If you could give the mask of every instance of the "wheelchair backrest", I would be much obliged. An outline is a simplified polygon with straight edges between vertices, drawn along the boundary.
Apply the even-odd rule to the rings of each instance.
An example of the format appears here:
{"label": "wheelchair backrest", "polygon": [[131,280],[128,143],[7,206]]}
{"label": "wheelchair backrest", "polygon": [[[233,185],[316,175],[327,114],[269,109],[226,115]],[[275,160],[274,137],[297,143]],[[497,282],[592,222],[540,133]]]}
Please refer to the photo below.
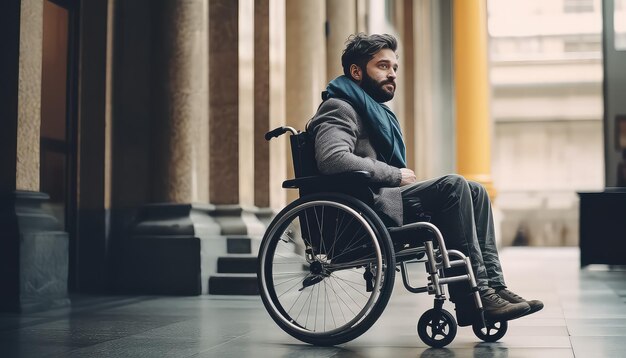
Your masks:
{"label": "wheelchair backrest", "polygon": [[[294,135],[290,135],[290,139],[292,158],[295,177],[297,178],[320,175],[315,158],[315,152],[314,139],[313,135],[306,131]],[[312,208],[301,214],[300,213],[301,233],[306,239],[305,241],[313,244],[312,248],[318,255],[324,246],[330,247],[333,244],[328,239],[324,240],[326,245],[321,243],[322,238],[331,238],[330,233],[321,232],[319,222],[325,219],[329,220],[333,210],[322,211]],[[301,196],[312,192],[309,190],[303,190],[301,187],[300,192]]]}
{"label": "wheelchair backrest", "polygon": [[315,157],[314,137],[309,132],[305,131],[290,136],[293,165],[295,177],[298,178],[308,176],[315,176],[320,174],[317,168]]}

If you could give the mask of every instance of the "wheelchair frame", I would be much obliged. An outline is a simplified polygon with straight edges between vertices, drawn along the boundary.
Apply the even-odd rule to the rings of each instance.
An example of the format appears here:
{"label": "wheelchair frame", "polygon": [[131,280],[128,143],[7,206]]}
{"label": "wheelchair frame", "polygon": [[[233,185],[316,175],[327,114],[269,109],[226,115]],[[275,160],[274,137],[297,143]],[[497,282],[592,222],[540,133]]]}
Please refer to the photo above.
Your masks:
{"label": "wheelchair frame", "polygon": [[[265,134],[266,141],[289,132],[290,136],[295,178],[283,182],[283,188],[300,189],[300,198],[290,204],[279,213],[268,227],[260,247],[258,272],[259,290],[264,305],[275,322],[290,335],[302,341],[317,345],[337,345],[356,338],[368,330],[381,315],[391,295],[397,265],[401,273],[403,284],[409,292],[434,294],[434,307],[428,310],[420,317],[417,327],[418,334],[424,343],[434,347],[443,347],[453,341],[457,330],[457,323],[452,315],[442,307],[446,299],[446,285],[458,282],[469,282],[479,318],[473,324],[474,333],[484,341],[495,342],[507,332],[507,322],[484,322],[482,306],[469,257],[457,250],[448,250],[440,230],[429,222],[417,222],[389,229],[371,208],[368,182],[372,175],[366,171],[323,176],[318,173],[315,161],[313,140],[307,132],[299,132],[291,127],[279,127]],[[425,263],[428,279],[426,286],[416,287],[411,284],[407,267],[408,263]],[[446,270],[459,266],[466,273],[446,278]],[[364,288],[354,280],[355,274],[362,275],[365,282]],[[323,324],[319,308],[320,296],[323,303]],[[363,296],[349,295],[353,291]],[[332,316],[327,321],[327,309]],[[316,289],[317,301],[313,308]],[[346,312],[355,316],[346,318]],[[342,317],[344,322],[336,324]],[[351,241],[348,233],[353,233]]]}

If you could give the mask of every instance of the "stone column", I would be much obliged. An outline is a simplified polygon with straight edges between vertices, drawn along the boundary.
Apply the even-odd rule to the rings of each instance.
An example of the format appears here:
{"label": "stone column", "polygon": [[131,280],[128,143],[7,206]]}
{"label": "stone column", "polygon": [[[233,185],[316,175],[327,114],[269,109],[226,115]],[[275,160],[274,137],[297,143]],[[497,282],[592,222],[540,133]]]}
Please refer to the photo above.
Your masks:
{"label": "stone column", "polygon": [[210,144],[209,193],[212,203],[220,205],[237,205],[239,201],[239,102],[239,88],[238,5],[237,1],[219,0],[209,2],[209,72],[211,77],[209,83],[209,97],[210,115],[209,124]]}
{"label": "stone column", "polygon": [[457,131],[457,172],[468,179],[477,181],[484,185],[492,198],[495,194],[491,176],[491,119],[489,107],[488,65],[487,50],[487,23],[486,0],[455,1],[453,8],[453,33],[455,90]]}
{"label": "stone column", "polygon": [[208,47],[207,8],[203,0],[173,1],[162,0],[154,3],[153,24],[154,35],[152,68],[153,84],[152,112],[154,139],[152,164],[155,182],[152,193],[153,202],[179,203],[208,202],[208,186],[206,182],[208,175],[208,73],[206,64],[208,60]]}
{"label": "stone column", "polygon": [[[215,208],[208,204],[208,75],[207,71],[208,55],[208,7],[205,0],[176,1],[160,0],[151,3],[150,33],[152,44],[149,54],[151,67],[149,82],[151,89],[151,134],[152,132],[150,177],[151,185],[150,203],[141,207],[124,252],[128,279],[122,278],[124,289],[146,293],[185,294],[198,294],[208,292],[208,278],[214,265],[216,252],[222,252],[219,240],[220,229],[211,216]],[[118,134],[128,138],[134,135],[132,131]]]}
{"label": "stone column", "polygon": [[368,18],[367,10],[368,6],[368,0],[356,0],[357,16],[356,24],[357,28],[357,32],[367,32],[368,30],[367,22]]}
{"label": "stone column", "polygon": [[407,166],[412,169],[416,169],[415,150],[415,108],[416,106],[414,86],[415,80],[414,40],[413,17],[413,0],[404,0],[395,3],[394,10],[394,22],[398,37],[399,75],[397,81],[398,88],[393,102],[402,128],[403,136],[406,147],[407,161]]}
{"label": "stone column", "polygon": [[274,140],[267,142],[264,138],[264,134],[268,131],[285,124],[285,4],[284,0],[260,0],[255,2],[254,27],[254,164],[254,203],[259,209],[257,216],[264,224],[268,224],[276,209],[280,209],[284,204],[285,192],[281,185],[286,176],[286,156],[281,140]]}
{"label": "stone column", "polygon": [[[213,270],[209,282],[209,294],[257,294],[258,290],[254,269],[246,268],[246,262],[255,262],[257,249],[265,228],[256,215],[259,211],[254,205],[256,200],[265,201],[255,193],[257,175],[261,174],[260,186],[267,182],[262,168],[259,173],[255,173],[255,167],[268,165],[262,154],[267,152],[267,148],[260,147],[261,162],[255,164],[256,155],[255,122],[268,120],[255,115],[255,95],[263,97],[263,93],[255,93],[255,87],[259,88],[259,83],[255,81],[255,53],[264,44],[255,44],[255,10],[258,14],[268,7],[267,3],[256,3],[252,0],[211,0],[209,4],[209,63],[210,145],[210,180],[209,184],[210,202],[216,206],[212,215],[219,225],[225,244],[220,256],[216,258],[217,270]],[[258,97],[261,108],[268,102]],[[265,74],[261,74],[260,83],[266,82]],[[227,254],[248,254],[233,257]],[[267,192],[267,185],[260,189]],[[267,108],[261,110],[261,115]]]}
{"label": "stone column", "polygon": [[2,60],[0,64],[0,115],[1,120],[0,149],[0,230],[3,234],[0,241],[0,310],[18,312],[39,310],[67,304],[68,237],[55,219],[41,208],[41,204],[50,198],[45,194],[39,192],[39,161],[42,53],[43,2],[34,0],[8,0],[0,4],[0,49]]}
{"label": "stone column", "polygon": [[452,78],[451,0],[420,0],[413,3],[413,33],[415,37],[414,58],[415,67],[413,84],[415,96],[415,171],[418,178],[422,180],[455,172],[455,120],[453,111],[454,89]]}
{"label": "stone column", "polygon": [[327,74],[326,79],[329,81],[344,73],[341,64],[341,56],[342,52],[345,47],[345,43],[350,35],[355,33],[357,29],[357,4],[356,0],[326,0],[327,35],[326,58]]}
{"label": "stone column", "polygon": [[210,202],[216,205],[215,218],[221,226],[221,233],[230,237],[238,235],[260,237],[265,229],[254,214],[254,89],[254,2],[250,0],[216,0],[209,2],[209,76],[209,96],[210,116],[209,121],[210,149],[209,192]]}
{"label": "stone column", "polygon": [[[321,93],[326,85],[326,56],[325,23],[326,13],[324,1],[292,1],[286,1],[287,52],[286,61],[286,101],[287,105],[286,110],[287,124],[302,131],[306,123],[314,114],[321,101]],[[293,168],[288,140],[284,140],[288,156],[288,177],[293,178]],[[291,189],[288,193],[288,201],[294,200],[297,196],[297,192]]]}

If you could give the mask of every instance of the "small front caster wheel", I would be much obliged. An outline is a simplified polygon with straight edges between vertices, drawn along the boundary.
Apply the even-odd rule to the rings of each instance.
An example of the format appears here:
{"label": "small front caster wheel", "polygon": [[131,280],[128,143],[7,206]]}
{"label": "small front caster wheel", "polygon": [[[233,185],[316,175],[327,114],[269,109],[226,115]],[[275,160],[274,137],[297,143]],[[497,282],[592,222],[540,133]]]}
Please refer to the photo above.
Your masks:
{"label": "small front caster wheel", "polygon": [[472,327],[474,332],[477,337],[486,342],[495,342],[502,338],[505,335],[508,328],[508,324],[507,321],[501,321],[497,322],[486,322],[486,327],[483,327],[481,323],[474,323]]}
{"label": "small front caster wheel", "polygon": [[453,316],[447,311],[443,309],[437,309],[433,308],[428,310],[420,317],[417,327],[418,335],[423,342],[432,347],[439,348],[443,347],[452,342],[456,335],[457,331],[457,324]]}

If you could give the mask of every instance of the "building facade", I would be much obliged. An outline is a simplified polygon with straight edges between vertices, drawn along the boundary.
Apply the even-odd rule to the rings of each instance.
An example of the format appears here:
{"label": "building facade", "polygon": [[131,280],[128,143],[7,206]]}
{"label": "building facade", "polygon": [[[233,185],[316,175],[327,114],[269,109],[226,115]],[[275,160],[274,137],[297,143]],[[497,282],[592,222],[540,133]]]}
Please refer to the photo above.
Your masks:
{"label": "building facade", "polygon": [[557,0],[553,1],[489,1],[490,17],[489,21],[491,64],[492,112],[494,124],[494,151],[493,174],[499,193],[497,201],[502,214],[502,239],[504,244],[555,246],[578,244],[578,191],[591,191],[604,189],[603,115],[602,2],[594,0],[586,1]]}

